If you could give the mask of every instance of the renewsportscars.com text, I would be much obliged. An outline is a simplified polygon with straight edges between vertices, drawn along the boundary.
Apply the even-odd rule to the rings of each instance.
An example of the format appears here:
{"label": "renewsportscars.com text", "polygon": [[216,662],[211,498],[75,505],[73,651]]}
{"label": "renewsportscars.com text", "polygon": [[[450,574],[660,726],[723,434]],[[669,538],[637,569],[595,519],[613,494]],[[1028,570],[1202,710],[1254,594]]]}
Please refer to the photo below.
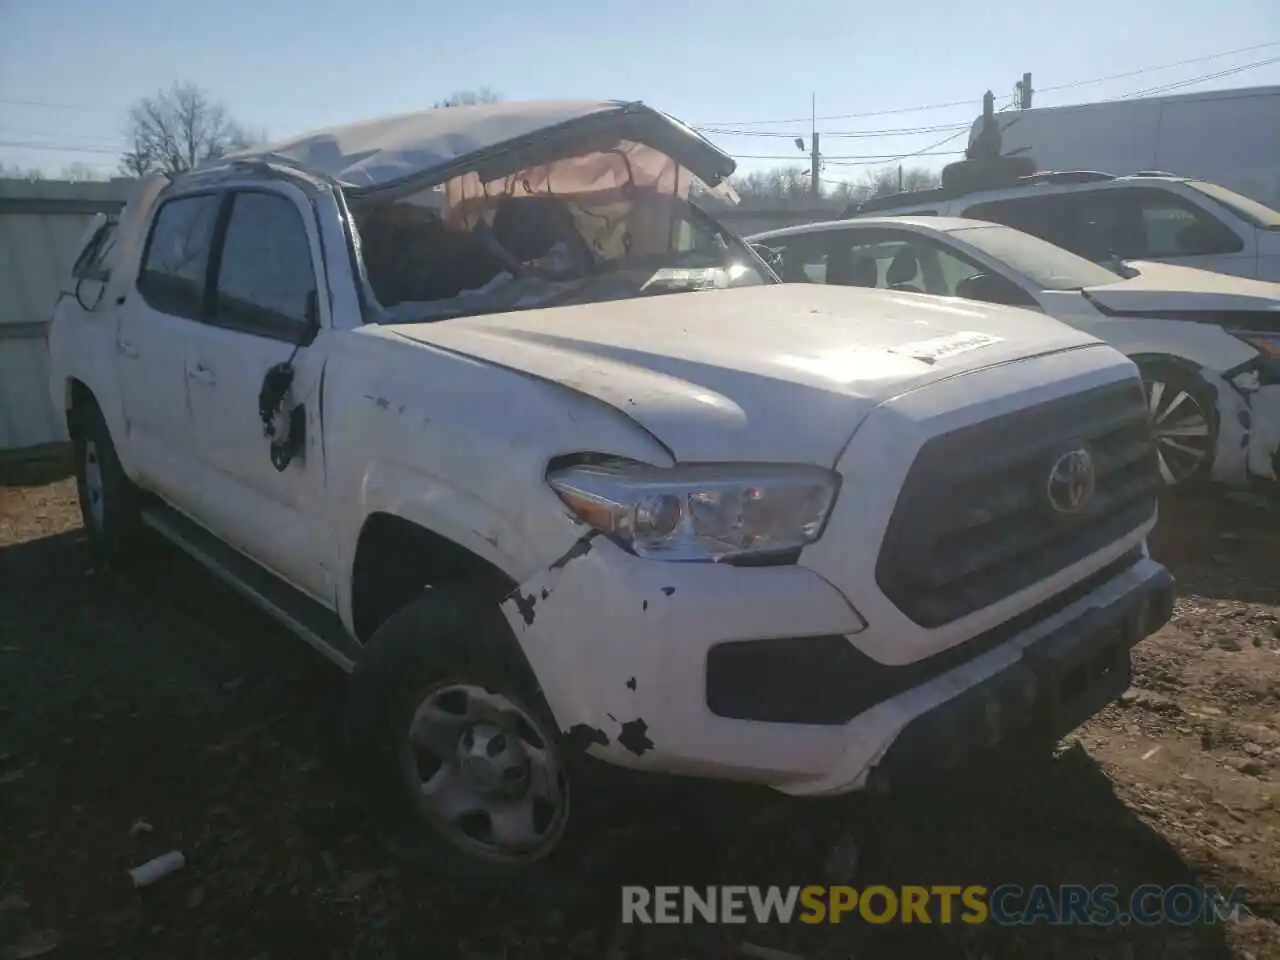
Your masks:
{"label": "renewsportscars.com text", "polygon": [[1236,887],[1224,895],[1213,887],[1141,885],[1125,896],[1116,886],[1044,885],[1025,887],[1009,884],[990,888],[978,885],[888,886],[722,886],[718,887],[630,886],[622,887],[622,922],[643,924],[738,923],[840,923],[975,924],[1020,925],[1042,923],[1052,925],[1189,925],[1237,919],[1247,914],[1245,889]]}

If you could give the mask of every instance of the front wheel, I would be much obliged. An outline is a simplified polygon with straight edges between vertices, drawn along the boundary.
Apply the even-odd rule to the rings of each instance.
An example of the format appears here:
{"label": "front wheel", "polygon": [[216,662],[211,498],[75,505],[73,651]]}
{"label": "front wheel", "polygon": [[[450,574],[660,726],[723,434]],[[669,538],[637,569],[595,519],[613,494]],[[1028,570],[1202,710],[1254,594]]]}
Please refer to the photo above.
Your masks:
{"label": "front wheel", "polygon": [[1208,386],[1192,373],[1168,365],[1152,364],[1141,369],[1153,433],[1156,441],[1159,469],[1166,486],[1180,486],[1203,480],[1210,474],[1217,442],[1217,424],[1216,411]]}
{"label": "front wheel", "polygon": [[138,489],[126,475],[120,463],[105,419],[96,404],[90,402],[78,411],[80,422],[74,431],[73,448],[76,464],[76,478],[83,522],[92,555],[99,561],[121,560],[130,555],[139,543],[142,529]]}
{"label": "front wheel", "polygon": [[361,766],[367,793],[398,854],[455,877],[504,882],[541,877],[547,863],[561,850],[570,824],[570,777],[556,725],[495,601],[467,588],[436,587],[389,619],[369,641],[365,656],[352,677],[347,710],[347,737],[354,761]]}

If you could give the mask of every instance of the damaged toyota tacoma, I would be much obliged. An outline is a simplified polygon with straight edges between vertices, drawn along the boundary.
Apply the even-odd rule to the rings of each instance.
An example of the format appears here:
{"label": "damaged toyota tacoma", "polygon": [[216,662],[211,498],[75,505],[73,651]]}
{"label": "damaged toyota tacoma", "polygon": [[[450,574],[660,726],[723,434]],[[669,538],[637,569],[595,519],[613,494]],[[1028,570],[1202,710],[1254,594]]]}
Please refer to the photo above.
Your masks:
{"label": "damaged toyota tacoma", "polygon": [[50,336],[53,399],[67,415],[87,536],[97,557],[121,561],[144,535],[163,534],[350,674],[344,734],[372,803],[437,862],[504,878],[544,867],[566,846],[589,766],[747,783],[795,796],[833,795],[938,777],[991,749],[1051,743],[1122,693],[1129,681],[1131,647],[1171,617],[1173,580],[1146,550],[1160,482],[1142,383],[1133,362],[1091,336],[1031,311],[894,291],[783,284],[756,252],[688,199],[695,182],[732,202],[732,160],[686,126],[639,103],[570,101],[459,107],[365,122],[230,156],[182,175],[144,179],[120,216],[90,226],[56,309]]}

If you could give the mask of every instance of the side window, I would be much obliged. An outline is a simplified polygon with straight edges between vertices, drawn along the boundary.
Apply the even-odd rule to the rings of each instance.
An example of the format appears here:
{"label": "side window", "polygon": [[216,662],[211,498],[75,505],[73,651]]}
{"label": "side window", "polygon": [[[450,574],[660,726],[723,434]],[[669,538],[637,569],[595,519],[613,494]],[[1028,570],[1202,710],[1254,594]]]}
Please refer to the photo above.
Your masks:
{"label": "side window", "polygon": [[118,222],[108,219],[97,231],[77,259],[72,269],[72,276],[79,280],[91,280],[106,281],[109,276],[108,259],[115,245]]}
{"label": "side window", "polygon": [[1136,206],[1141,253],[1124,254],[1136,258],[1169,258],[1237,253],[1244,249],[1240,238],[1230,229],[1201,208],[1172,193],[1160,190],[1136,188],[1132,190],[1119,191],[1130,195],[1127,199]]}
{"label": "side window", "polygon": [[879,264],[880,286],[893,289],[1039,309],[1033,296],[1002,274],[992,271],[934,237],[918,234],[892,231],[871,251]]}
{"label": "side window", "polygon": [[285,339],[297,338],[307,320],[309,304],[318,287],[308,237],[301,215],[291,200],[276,194],[246,191],[235,194],[222,248],[217,280],[214,322],[259,335]]}
{"label": "side window", "polygon": [[781,262],[775,268],[783,282],[796,283],[826,283],[826,241],[823,231],[814,233],[789,235],[766,244],[777,253]]}
{"label": "side window", "polygon": [[980,203],[966,208],[961,215],[965,217],[1001,224],[1036,236],[1056,245],[1071,249],[1072,239],[1072,225],[1060,200],[1060,195],[1037,197],[1033,196]]}
{"label": "side window", "polygon": [[137,285],[140,293],[149,305],[162,312],[193,318],[200,314],[206,290],[206,280],[213,233],[221,198],[219,194],[203,194],[166,201],[158,210],[151,231]]}

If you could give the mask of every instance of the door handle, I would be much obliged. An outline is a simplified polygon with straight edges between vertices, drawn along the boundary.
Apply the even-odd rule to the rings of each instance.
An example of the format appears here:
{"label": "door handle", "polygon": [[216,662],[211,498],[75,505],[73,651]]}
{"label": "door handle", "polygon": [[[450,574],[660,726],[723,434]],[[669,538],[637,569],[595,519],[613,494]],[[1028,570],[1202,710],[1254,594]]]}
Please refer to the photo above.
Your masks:
{"label": "door handle", "polygon": [[212,385],[216,383],[216,378],[212,368],[202,363],[198,363],[188,368],[188,379],[207,385]]}
{"label": "door handle", "polygon": [[132,341],[124,340],[118,340],[118,349],[120,353],[129,358],[136,358],[140,355],[138,349]]}

